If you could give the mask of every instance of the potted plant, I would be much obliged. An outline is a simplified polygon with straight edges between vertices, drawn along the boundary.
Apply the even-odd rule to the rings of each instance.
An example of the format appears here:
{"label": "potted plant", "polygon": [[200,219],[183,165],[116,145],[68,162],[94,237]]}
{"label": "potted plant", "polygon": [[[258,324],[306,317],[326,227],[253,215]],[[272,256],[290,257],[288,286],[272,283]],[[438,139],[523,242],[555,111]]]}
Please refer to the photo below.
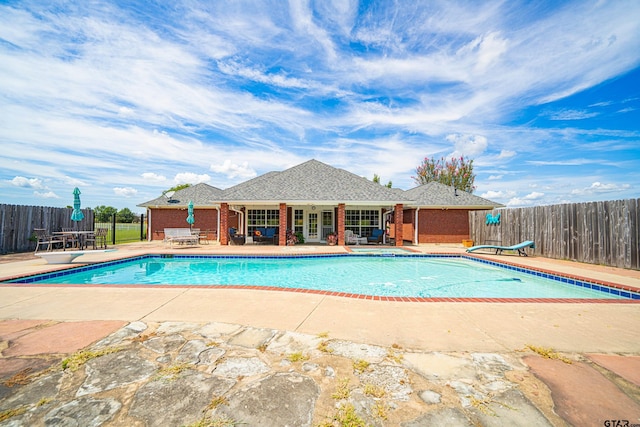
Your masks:
{"label": "potted plant", "polygon": [[337,236],[335,232],[331,232],[327,234],[326,240],[328,245],[336,245],[337,243]]}

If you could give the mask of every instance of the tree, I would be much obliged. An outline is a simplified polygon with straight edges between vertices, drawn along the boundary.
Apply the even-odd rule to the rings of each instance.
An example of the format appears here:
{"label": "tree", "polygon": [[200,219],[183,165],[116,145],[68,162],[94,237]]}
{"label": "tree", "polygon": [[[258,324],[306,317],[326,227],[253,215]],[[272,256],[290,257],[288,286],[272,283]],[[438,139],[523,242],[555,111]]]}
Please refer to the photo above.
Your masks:
{"label": "tree", "polygon": [[170,192],[174,192],[187,188],[191,186],[191,184],[187,183],[183,184],[179,184],[169,189],[164,191],[163,194]]}
{"label": "tree", "polygon": [[[380,180],[380,176],[374,173],[373,182],[380,184],[381,184]],[[392,186],[392,181],[390,180],[386,185],[387,188],[391,188]]]}
{"label": "tree", "polygon": [[461,157],[457,158],[452,157],[449,161],[443,157],[439,159],[425,157],[420,165],[416,169],[416,176],[412,177],[417,184],[422,185],[434,181],[471,193],[475,190],[474,182],[475,178],[473,171],[473,159],[466,159],[462,155]]}
{"label": "tree", "polygon": [[122,223],[133,223],[134,220],[136,216],[129,208],[123,208],[117,212],[116,217],[117,222]]}
{"label": "tree", "polygon": [[113,215],[117,213],[117,209],[113,207],[101,205],[102,206],[98,206],[94,209],[95,221],[101,223],[110,222]]}

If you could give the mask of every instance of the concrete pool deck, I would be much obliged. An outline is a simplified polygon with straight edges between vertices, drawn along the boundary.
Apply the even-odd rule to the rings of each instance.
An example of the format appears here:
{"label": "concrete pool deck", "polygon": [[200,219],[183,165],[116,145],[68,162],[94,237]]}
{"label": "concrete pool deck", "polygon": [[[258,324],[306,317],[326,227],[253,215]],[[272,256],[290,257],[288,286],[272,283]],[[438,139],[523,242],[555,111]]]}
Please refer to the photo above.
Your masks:
{"label": "concrete pool deck", "polygon": [[[524,363],[549,389],[560,419],[545,414],[551,425],[581,421],[572,417],[572,408],[581,411],[584,420],[618,419],[633,416],[631,423],[640,423],[640,378],[640,303],[458,303],[373,301],[317,294],[238,289],[65,287],[20,286],[0,285],[0,331],[0,335],[10,349],[10,335],[16,341],[20,331],[48,329],[47,325],[56,325],[57,333],[41,334],[30,345],[43,348],[41,352],[66,335],[78,336],[79,343],[65,349],[71,352],[88,345],[129,323],[161,324],[167,322],[238,325],[255,330],[276,330],[315,336],[326,333],[333,339],[429,354],[451,354],[492,353],[517,357],[534,357],[525,350],[527,345],[548,348],[570,356],[580,363],[588,361],[586,374],[568,372],[532,358]],[[336,246],[229,246],[207,245],[166,248],[156,241],[117,246],[117,252],[88,254],[75,260],[74,265],[152,253],[197,254],[282,254],[341,253],[346,249]],[[629,288],[640,289],[640,272],[536,257],[483,255],[487,258],[509,263],[617,284]],[[55,270],[66,266],[51,265],[31,254],[0,256],[0,279]],[[594,414],[582,400],[586,388],[604,388],[595,382],[603,380],[621,395],[607,397],[608,414]],[[462,245],[422,245],[407,247],[411,250],[426,253],[464,253]],[[16,322],[32,322],[20,329],[10,326]],[[3,323],[11,333],[2,334]],[[616,409],[616,401],[628,405]],[[590,365],[597,370],[587,372]]]}
{"label": "concrete pool deck", "polygon": [[[604,303],[551,304],[539,303],[421,303],[363,300],[316,294],[234,289],[66,287],[14,286],[0,285],[0,319],[98,320],[185,321],[194,322],[215,321],[289,330],[312,334],[327,331],[340,338],[385,345],[400,344],[406,347],[437,351],[461,350],[488,351],[510,351],[531,343],[564,351],[603,351],[629,353],[640,353],[640,304]],[[290,254],[343,253],[345,249],[339,246],[307,246],[285,247],[260,245],[230,246],[225,247],[213,244],[194,247],[167,248],[157,242],[141,242],[118,246],[115,252],[88,254],[76,259],[71,265],[122,258],[151,253],[198,254]],[[541,258],[506,255],[481,255],[489,259],[613,283],[640,290],[640,272],[636,271]],[[28,259],[0,262],[0,279],[55,270],[69,266],[50,265],[31,254],[23,254]],[[462,245],[422,245],[407,248],[424,253],[464,253]]]}

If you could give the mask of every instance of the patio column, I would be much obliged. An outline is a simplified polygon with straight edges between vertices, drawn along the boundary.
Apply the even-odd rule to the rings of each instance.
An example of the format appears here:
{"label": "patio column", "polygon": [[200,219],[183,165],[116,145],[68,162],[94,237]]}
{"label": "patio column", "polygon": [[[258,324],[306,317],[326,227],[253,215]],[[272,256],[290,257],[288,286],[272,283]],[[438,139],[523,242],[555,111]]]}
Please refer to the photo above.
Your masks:
{"label": "patio column", "polygon": [[229,205],[226,203],[221,203],[220,208],[220,235],[219,237],[220,245],[228,245],[229,243],[228,219],[229,215]]}
{"label": "patio column", "polygon": [[338,204],[337,217],[337,230],[338,240],[337,244],[341,246],[345,246],[345,203],[340,203],[342,204]]}
{"label": "patio column", "polygon": [[287,242],[287,238],[286,234],[287,228],[287,207],[286,203],[280,203],[279,208],[279,234],[278,232],[279,239],[278,246],[286,246]]}
{"label": "patio column", "polygon": [[395,204],[394,215],[395,237],[395,246],[403,246],[403,204]]}

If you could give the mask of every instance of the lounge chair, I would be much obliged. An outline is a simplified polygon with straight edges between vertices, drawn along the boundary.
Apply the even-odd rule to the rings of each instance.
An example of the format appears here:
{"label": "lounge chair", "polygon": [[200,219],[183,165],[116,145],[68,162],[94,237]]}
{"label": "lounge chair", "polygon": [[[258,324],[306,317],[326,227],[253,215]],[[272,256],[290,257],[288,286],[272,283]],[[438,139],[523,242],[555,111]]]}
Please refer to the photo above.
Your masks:
{"label": "lounge chair", "polygon": [[370,244],[378,244],[383,243],[384,230],[380,229],[375,229],[372,232],[371,236],[367,236],[367,243]]}
{"label": "lounge chair", "polygon": [[535,245],[533,241],[525,241],[518,244],[510,246],[490,245],[479,245],[468,248],[465,252],[472,252],[481,249],[495,249],[496,255],[501,253],[506,250],[509,251],[517,251],[519,256],[528,256],[524,250],[524,249],[529,247],[531,248],[535,248]]}

